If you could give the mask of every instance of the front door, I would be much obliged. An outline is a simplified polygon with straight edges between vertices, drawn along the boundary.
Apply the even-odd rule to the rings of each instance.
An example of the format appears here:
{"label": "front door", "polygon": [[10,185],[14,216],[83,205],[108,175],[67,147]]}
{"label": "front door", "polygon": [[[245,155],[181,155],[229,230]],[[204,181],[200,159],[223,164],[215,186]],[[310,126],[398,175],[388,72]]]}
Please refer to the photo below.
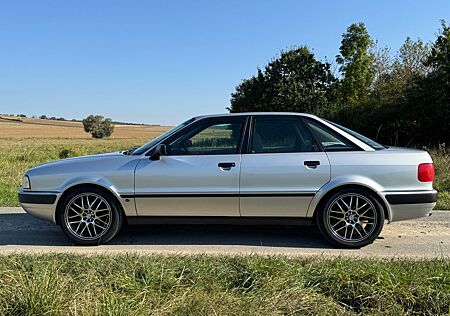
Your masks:
{"label": "front door", "polygon": [[143,157],[138,164],[135,173],[135,192],[137,213],[141,216],[239,216],[239,183],[241,160],[240,150],[242,143],[242,138],[246,117],[238,117],[212,118],[200,120],[187,130],[183,130],[164,142],[167,147],[167,155],[161,156],[160,160],[152,161],[147,157]]}
{"label": "front door", "polygon": [[313,138],[309,130],[301,118],[297,116],[255,116],[252,123],[250,148],[248,153],[242,155],[240,189],[241,194],[240,201],[241,216],[306,217],[308,207],[316,192],[326,183],[330,180],[330,165],[326,153],[322,151]]}

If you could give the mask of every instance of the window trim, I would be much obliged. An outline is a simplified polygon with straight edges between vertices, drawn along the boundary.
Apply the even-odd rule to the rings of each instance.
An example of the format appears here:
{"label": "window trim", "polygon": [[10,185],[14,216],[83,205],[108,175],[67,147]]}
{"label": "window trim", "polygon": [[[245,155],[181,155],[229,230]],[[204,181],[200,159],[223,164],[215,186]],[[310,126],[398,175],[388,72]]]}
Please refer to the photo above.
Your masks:
{"label": "window trim", "polygon": [[166,156],[170,157],[179,156],[209,156],[230,155],[234,155],[241,154],[243,146],[243,140],[246,132],[249,116],[247,115],[240,116],[227,116],[209,117],[201,118],[178,131],[173,134],[162,140],[146,153],[146,156],[151,156],[158,144],[163,144],[168,145],[170,143],[191,130],[197,128],[199,125],[217,122],[222,122],[227,121],[229,122],[242,120],[243,124],[241,129],[241,133],[238,142],[237,152],[232,154],[214,153],[209,154],[187,155],[175,155],[167,154]]}
{"label": "window trim", "polygon": [[[307,123],[303,120],[303,116],[297,115],[252,115],[249,119],[248,130],[246,142],[246,147],[242,154],[253,154],[257,155],[264,154],[288,154],[311,153],[316,153],[323,152],[324,150],[321,144],[317,140],[313,133],[311,131]],[[262,118],[270,120],[285,119],[290,119],[295,121],[299,121],[300,123],[305,125],[305,129],[306,128],[310,134],[314,142],[318,149],[317,151],[300,151],[278,152],[260,152],[256,153],[252,152],[253,132],[254,132],[255,122],[257,118]]]}

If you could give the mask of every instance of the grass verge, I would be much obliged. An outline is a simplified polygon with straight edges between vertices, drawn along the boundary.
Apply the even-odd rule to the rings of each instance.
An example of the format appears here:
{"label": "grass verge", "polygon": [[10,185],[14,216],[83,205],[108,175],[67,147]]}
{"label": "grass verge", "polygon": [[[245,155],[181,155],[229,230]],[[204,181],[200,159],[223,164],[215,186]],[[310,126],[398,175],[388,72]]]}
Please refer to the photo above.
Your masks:
{"label": "grass verge", "polygon": [[448,313],[450,304],[450,260],[440,259],[427,261],[346,259],[340,258],[326,260],[309,258],[293,259],[274,257],[244,256],[240,257],[202,256],[88,256],[66,255],[11,255],[0,257],[0,314],[7,315],[284,315],[329,315],[380,314],[387,315],[420,314],[436,315]]}

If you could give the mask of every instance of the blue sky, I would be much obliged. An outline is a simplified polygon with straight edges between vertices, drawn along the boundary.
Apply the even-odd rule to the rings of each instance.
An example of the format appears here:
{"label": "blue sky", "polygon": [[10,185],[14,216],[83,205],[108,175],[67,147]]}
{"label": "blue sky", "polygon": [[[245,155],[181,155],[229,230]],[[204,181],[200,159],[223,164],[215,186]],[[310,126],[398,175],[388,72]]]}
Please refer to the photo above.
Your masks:
{"label": "blue sky", "polygon": [[230,94],[241,80],[254,74],[258,66],[262,67],[282,49],[305,44],[313,50],[318,58],[333,61],[338,51],[341,36],[349,24],[360,21],[365,23],[371,35],[382,46],[388,46],[395,52],[407,36],[433,41],[439,29],[441,18],[450,22],[450,0],[432,1],[245,1],[241,0],[213,1],[140,1],[136,0],[34,1],[0,1],[0,113],[23,113],[30,115],[62,116],[68,118],[81,118],[91,114],[101,114],[116,120],[147,123],[174,124],[194,115],[210,113],[222,113],[229,104]]}

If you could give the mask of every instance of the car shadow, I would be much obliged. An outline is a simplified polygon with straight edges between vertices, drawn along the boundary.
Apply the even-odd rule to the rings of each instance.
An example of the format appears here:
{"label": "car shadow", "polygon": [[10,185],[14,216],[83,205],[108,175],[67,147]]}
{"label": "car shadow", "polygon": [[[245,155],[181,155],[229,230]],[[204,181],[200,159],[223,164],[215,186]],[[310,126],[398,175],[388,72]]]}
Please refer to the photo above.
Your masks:
{"label": "car shadow", "polygon": [[[277,247],[333,249],[333,247],[323,239],[316,227],[304,226],[274,226],[270,225],[260,226],[218,225],[141,225],[137,226],[126,226],[108,245],[231,245]],[[26,214],[8,213],[4,214],[0,213],[0,246],[12,246],[16,245],[31,246],[69,246],[73,243],[64,235],[59,226],[47,221],[40,220]]]}

